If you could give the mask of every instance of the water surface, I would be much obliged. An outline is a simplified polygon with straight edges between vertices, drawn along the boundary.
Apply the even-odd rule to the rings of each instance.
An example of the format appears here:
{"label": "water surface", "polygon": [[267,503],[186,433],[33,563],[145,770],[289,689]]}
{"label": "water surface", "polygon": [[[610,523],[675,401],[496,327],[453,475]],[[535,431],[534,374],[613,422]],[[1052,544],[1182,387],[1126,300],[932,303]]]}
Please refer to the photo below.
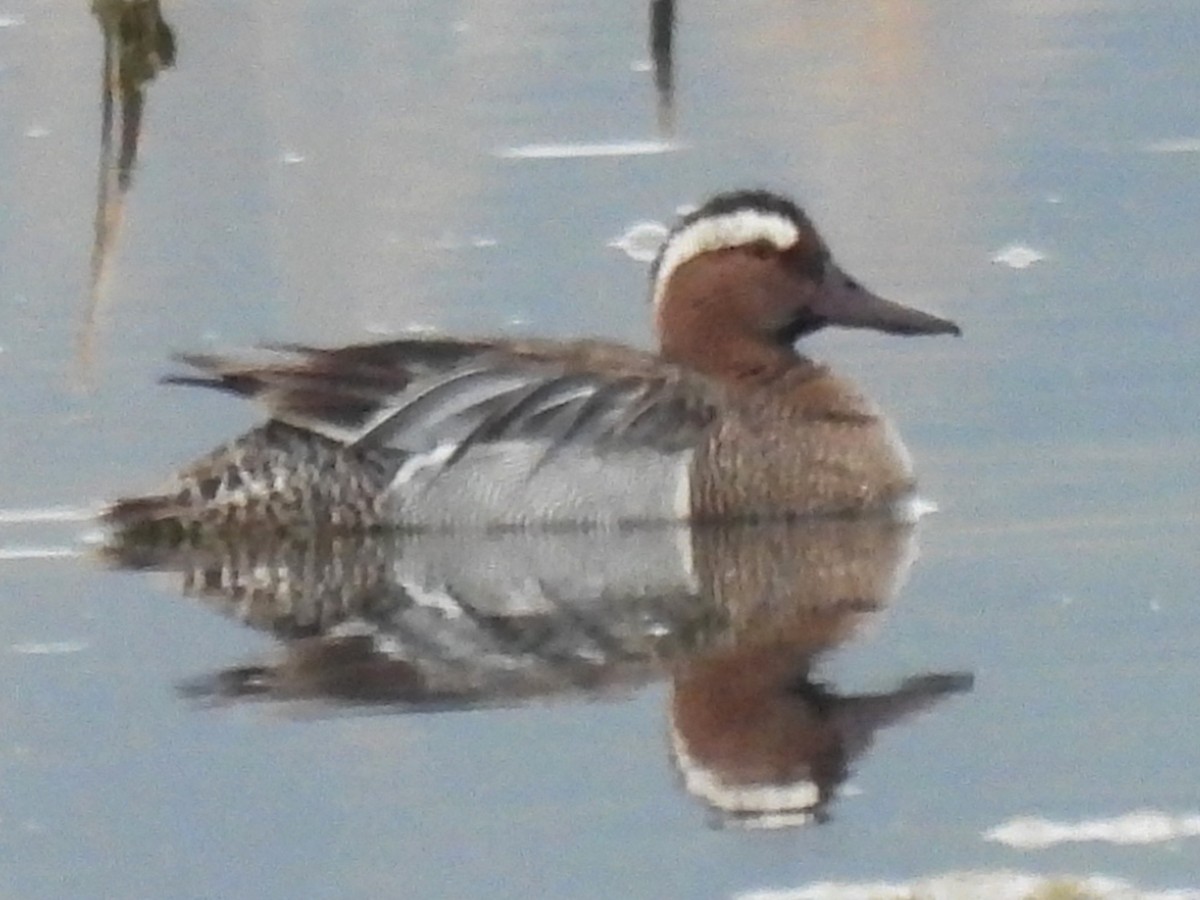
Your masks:
{"label": "water surface", "polygon": [[[106,4],[5,0],[0,15],[0,626],[1,719],[0,890],[13,897],[733,896],[828,881],[902,880],[967,868],[1110,874],[1151,889],[1200,887],[1196,836],[1130,846],[1094,840],[1026,849],[983,838],[992,828],[1029,814],[1074,824],[1148,809],[1166,817],[1196,814],[1200,477],[1200,322],[1196,239],[1200,9],[1185,0],[1035,2],[679,2],[671,106],[656,94],[644,3],[171,2],[160,9],[174,43],[173,67],[160,30],[142,21],[141,65],[115,94],[109,144],[103,145]],[[479,333],[595,334],[650,346],[643,265],[607,245],[638,221],[663,221],[717,189],[743,185],[780,187],[803,201],[847,270],[880,292],[956,318],[966,330],[960,341],[822,334],[808,348],[859,381],[897,421],[942,512],[921,524],[920,554],[901,592],[848,643],[821,659],[813,678],[843,696],[888,692],[916,673],[973,673],[974,688],[884,732],[856,759],[825,824],[770,830],[736,827],[687,790],[669,748],[671,685],[660,672],[610,696],[436,714],[377,714],[300,702],[207,704],[182,687],[271,655],[277,640],[180,594],[176,581],[44,552],[78,546],[86,522],[20,521],[29,510],[82,509],[142,486],[253,421],[253,412],[225,398],[156,386],[171,350],[226,348],[269,338],[334,343],[420,327]],[[137,124],[137,160],[122,152],[122,122]]]}

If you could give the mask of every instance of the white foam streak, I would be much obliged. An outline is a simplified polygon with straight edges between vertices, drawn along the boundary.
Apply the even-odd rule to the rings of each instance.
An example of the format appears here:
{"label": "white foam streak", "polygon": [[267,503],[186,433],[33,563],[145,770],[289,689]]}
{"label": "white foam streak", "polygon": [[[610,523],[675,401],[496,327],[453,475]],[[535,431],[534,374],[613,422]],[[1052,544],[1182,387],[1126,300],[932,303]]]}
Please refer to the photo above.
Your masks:
{"label": "white foam streak", "polygon": [[899,521],[908,524],[915,524],[925,517],[939,511],[939,506],[935,501],[913,493],[899,502],[893,513]]}
{"label": "white foam streak", "polygon": [[1059,822],[1037,817],[1019,817],[994,828],[983,834],[984,839],[1020,849],[1043,849],[1062,843],[1102,842],[1118,845],[1140,845],[1165,842],[1186,838],[1200,837],[1200,813],[1178,816],[1151,810],[1139,810],[1118,817],[1070,822]]}
{"label": "white foam streak", "polygon": [[1017,270],[1023,270],[1047,258],[1043,252],[1023,244],[1011,244],[998,251],[992,258],[993,262],[1004,265]]}
{"label": "white foam streak", "polygon": [[682,149],[683,145],[675,142],[652,140],[650,141],[624,141],[585,143],[561,143],[531,144],[501,149],[495,152],[496,156],[507,159],[561,159],[638,156],[661,154]]}
{"label": "white foam streak", "polygon": [[1144,152],[1158,154],[1194,153],[1200,152],[1200,137],[1183,137],[1181,138],[1165,139],[1147,143],[1143,148]]}
{"label": "white foam streak", "polygon": [[0,547],[0,562],[10,561],[59,559],[79,557],[83,555],[79,549],[68,547]]}
{"label": "white foam streak", "polygon": [[53,641],[49,642],[22,642],[11,645],[9,649],[14,653],[25,655],[60,655],[77,653],[85,650],[88,646],[87,642],[81,641]]}
{"label": "white foam streak", "polygon": [[658,222],[638,222],[629,226],[625,232],[609,241],[607,246],[621,251],[636,261],[645,263],[652,262],[670,231],[666,226]]}
{"label": "white foam streak", "polygon": [[737,895],[738,900],[1022,900],[1042,896],[1086,897],[1090,900],[1200,900],[1200,889],[1153,891],[1141,889],[1123,880],[1097,875],[1082,876],[1048,876],[1002,871],[952,872],[904,882],[821,882],[794,889],[768,889],[743,892]]}
{"label": "white foam streak", "polygon": [[77,507],[49,507],[29,509],[0,509],[0,525],[63,522],[79,522],[94,519],[99,512],[95,509],[89,509]]}

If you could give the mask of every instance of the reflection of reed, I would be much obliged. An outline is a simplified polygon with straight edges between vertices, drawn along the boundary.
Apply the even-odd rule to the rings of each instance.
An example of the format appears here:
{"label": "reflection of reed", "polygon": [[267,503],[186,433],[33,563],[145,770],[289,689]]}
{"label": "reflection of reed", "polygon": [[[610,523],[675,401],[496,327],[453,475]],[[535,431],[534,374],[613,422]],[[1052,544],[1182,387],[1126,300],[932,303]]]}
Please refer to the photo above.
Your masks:
{"label": "reflection of reed", "polygon": [[665,138],[673,136],[675,129],[673,42],[675,23],[675,0],[650,0],[650,46],[657,97],[657,116],[660,135]]}
{"label": "reflection of reed", "polygon": [[638,529],[608,532],[442,534],[224,535],[159,545],[125,534],[105,551],[113,564],[171,572],[181,591],[281,641],[277,658],[221,670],[186,684],[185,695],[210,702],[261,700],[309,702],[336,708],[371,706],[413,712],[511,706],[557,698],[602,698],[659,680],[671,680],[670,732],[673,761],[687,790],[705,803],[720,824],[765,827],[823,821],[841,785],[881,731],[972,687],[970,674],[918,673],[879,693],[843,694],[817,680],[816,662],[877,618],[898,592],[913,557],[912,528],[884,520],[829,520],[758,527]]}
{"label": "reflection of reed", "polygon": [[[144,87],[163,69],[175,63],[175,41],[173,33],[160,14],[159,0],[94,0],[92,10],[103,31],[104,47],[101,87],[101,136],[94,232],[90,269],[89,292],[78,337],[76,357],[80,384],[87,385],[94,365],[96,332],[109,272],[122,223],[125,195],[132,183],[145,105]],[[120,141],[114,149],[117,104],[120,108]]]}

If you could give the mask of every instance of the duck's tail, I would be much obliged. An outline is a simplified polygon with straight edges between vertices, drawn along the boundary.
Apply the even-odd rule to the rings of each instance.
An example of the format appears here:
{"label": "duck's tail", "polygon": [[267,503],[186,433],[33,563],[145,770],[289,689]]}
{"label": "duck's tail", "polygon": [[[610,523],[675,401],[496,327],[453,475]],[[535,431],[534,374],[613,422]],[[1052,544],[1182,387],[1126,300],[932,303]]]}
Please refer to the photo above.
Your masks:
{"label": "duck's tail", "polygon": [[115,529],[123,529],[178,518],[181,512],[178,498],[164,495],[150,495],[118,499],[100,512],[101,522]]}
{"label": "duck's tail", "polygon": [[182,540],[193,523],[195,511],[177,494],[151,494],[115,500],[101,511],[98,519],[105,532],[105,543],[111,546],[147,543],[158,544],[174,544]]}

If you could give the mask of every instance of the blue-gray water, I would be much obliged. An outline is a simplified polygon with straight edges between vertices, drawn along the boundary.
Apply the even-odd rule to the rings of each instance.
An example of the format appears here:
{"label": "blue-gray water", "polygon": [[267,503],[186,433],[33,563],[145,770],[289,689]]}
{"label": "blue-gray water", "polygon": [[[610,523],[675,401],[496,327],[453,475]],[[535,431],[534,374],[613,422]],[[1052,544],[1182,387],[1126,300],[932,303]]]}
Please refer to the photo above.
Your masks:
{"label": "blue-gray water", "polygon": [[[663,139],[648,60],[646,3],[177,1],[161,9],[177,40],[177,64],[146,85],[137,168],[113,221],[100,289],[89,291],[100,149],[103,33],[85,2],[0,2],[0,535],[0,895],[8,897],[716,897],[829,880],[894,880],[974,868],[1115,874],[1149,888],[1200,887],[1200,837],[1130,847],[1097,842],[1018,851],[981,834],[1021,814],[1075,822],[1147,809],[1186,817],[1200,809],[1200,536],[1200,230],[1199,7],[1187,0],[832,2],[679,0],[672,153],[530,159],[513,148]],[[801,198],[847,270],[882,293],[958,319],[962,340],[822,334],[807,349],[858,380],[900,426],[940,512],[922,523],[919,558],[900,597],[858,639],[824,661],[820,676],[843,693],[883,690],[915,672],[973,672],[975,689],[876,737],[824,825],[769,832],[717,827],[671,768],[663,681],[604,701],[432,715],[321,715],[269,703],[206,708],[179,694],[180,683],[268,652],[272,641],[180,596],[169,580],[29,551],[75,545],[85,524],[4,522],[24,510],[86,506],[143,486],[253,421],[253,411],[223,397],[156,386],[171,350],[234,347],[272,338],[334,344],[417,326],[474,333],[594,334],[650,345],[643,267],[606,245],[638,220],[662,220],[719,188],[777,186]],[[1014,245],[1045,257],[1020,269]]]}

